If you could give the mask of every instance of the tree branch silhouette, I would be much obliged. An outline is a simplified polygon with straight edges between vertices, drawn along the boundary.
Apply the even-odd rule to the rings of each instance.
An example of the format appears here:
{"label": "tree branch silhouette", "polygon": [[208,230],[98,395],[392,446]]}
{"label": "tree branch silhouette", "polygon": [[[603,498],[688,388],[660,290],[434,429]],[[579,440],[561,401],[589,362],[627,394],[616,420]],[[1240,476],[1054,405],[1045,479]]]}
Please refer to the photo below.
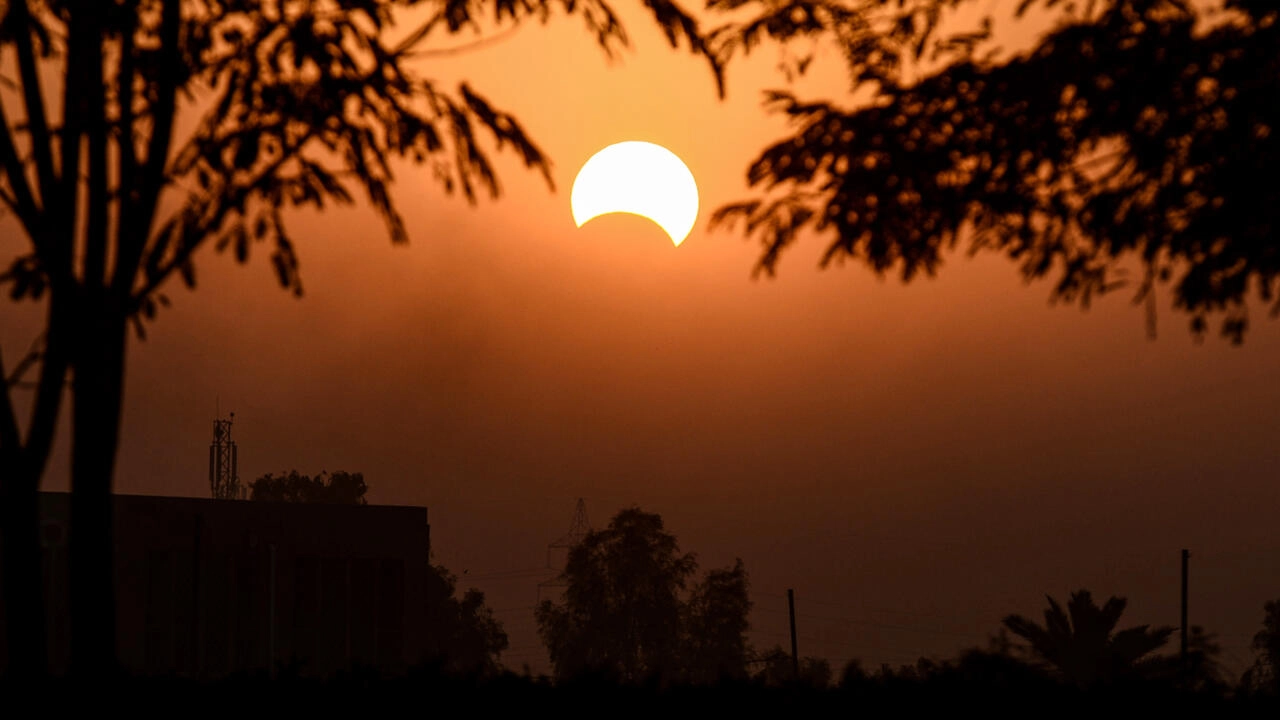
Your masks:
{"label": "tree branch silhouette", "polygon": [[[756,271],[772,275],[784,250],[804,232],[830,238],[820,265],[853,259],[880,275],[895,271],[905,281],[938,272],[945,252],[966,241],[971,252],[996,251],[1018,264],[1027,281],[1054,276],[1051,298],[1088,307],[1093,298],[1132,283],[1125,270],[1136,264],[1143,274],[1133,301],[1147,304],[1149,333],[1154,331],[1154,289],[1171,285],[1174,308],[1190,316],[1192,334],[1201,338],[1211,315],[1220,318],[1221,335],[1239,344],[1248,326],[1248,300],[1260,300],[1280,315],[1280,247],[1275,244],[1280,198],[1274,183],[1254,183],[1280,160],[1276,98],[1280,93],[1280,24],[1275,6],[1253,0],[1227,0],[1225,19],[1173,0],[1112,0],[1082,16],[1070,14],[1029,53],[1005,60],[978,53],[989,46],[984,34],[939,36],[931,29],[938,12],[962,3],[924,0],[893,5],[871,1],[832,4],[846,12],[795,2],[791,16],[761,2],[760,20],[719,33],[724,48],[749,48],[765,34],[779,41],[814,33],[843,48],[853,90],[873,99],[848,110],[833,100],[804,101],[784,89],[766,94],[768,110],[787,116],[798,129],[761,152],[748,169],[747,181],[763,195],[717,209],[711,225],[733,229],[739,221],[763,249]],[[941,65],[908,71],[906,59],[931,56],[940,51]],[[865,28],[893,21],[899,30],[866,34]],[[1021,3],[1019,14],[1038,4]]]}
{"label": "tree branch silhouette", "polygon": [[518,25],[513,25],[492,36],[480,38],[471,42],[451,47],[415,50],[407,48],[396,53],[408,58],[442,57],[453,56],[489,47],[511,37],[524,26]]}

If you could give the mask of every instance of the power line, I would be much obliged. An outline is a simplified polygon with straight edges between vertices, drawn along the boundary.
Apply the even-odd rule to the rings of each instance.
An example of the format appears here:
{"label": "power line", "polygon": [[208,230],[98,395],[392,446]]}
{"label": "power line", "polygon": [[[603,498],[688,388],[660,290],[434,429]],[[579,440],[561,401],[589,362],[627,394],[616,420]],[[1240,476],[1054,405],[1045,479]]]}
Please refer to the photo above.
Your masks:
{"label": "power line", "polygon": [[881,613],[924,619],[945,620],[953,620],[951,618],[935,614],[930,614],[861,605],[843,602],[836,602],[817,599],[810,599],[806,596],[806,602],[835,608],[857,610],[864,612]]}
{"label": "power line", "polygon": [[472,574],[469,573],[458,577],[459,581],[465,580],[495,578],[500,577],[512,577],[522,575],[545,575],[556,571],[549,568],[544,567],[540,568],[534,568],[503,570],[484,573]]}
{"label": "power line", "polygon": [[970,639],[977,638],[985,639],[985,635],[973,633],[951,631],[928,628],[922,628],[873,622],[803,613],[796,613],[801,617],[862,626],[872,627],[882,629],[961,637]]}
{"label": "power line", "polygon": [[[834,646],[839,649],[854,652],[870,651],[880,653],[886,652],[897,653],[917,654],[923,656],[929,654],[915,647],[868,643],[849,639],[833,640],[829,638],[802,635],[798,638],[803,641],[829,647]],[[790,636],[780,633],[760,635],[756,633],[755,637],[767,637],[776,640],[785,640]],[[812,653],[805,655],[812,657],[823,656],[819,653]],[[781,646],[780,642],[773,644]]]}
{"label": "power line", "polygon": [[[811,613],[796,613],[798,617],[863,626],[872,627],[880,629],[917,632],[928,634],[944,635],[974,639],[985,639],[986,635],[975,632],[963,632],[878,622],[869,620],[861,620],[848,617],[836,617]],[[786,612],[783,608],[770,611],[779,613]],[[835,607],[841,607],[834,603],[823,603]],[[936,620],[936,615],[930,617]]]}

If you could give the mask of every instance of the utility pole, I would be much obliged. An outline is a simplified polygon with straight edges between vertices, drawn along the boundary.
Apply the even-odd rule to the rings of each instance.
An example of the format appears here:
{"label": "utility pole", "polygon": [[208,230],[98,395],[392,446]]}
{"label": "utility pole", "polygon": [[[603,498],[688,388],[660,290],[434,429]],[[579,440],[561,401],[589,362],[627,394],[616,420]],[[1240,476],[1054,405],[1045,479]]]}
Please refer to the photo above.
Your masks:
{"label": "utility pole", "polygon": [[276,675],[276,572],[277,547],[275,543],[270,543],[268,547],[269,553],[269,575],[268,640],[268,676],[274,679]]}
{"label": "utility pole", "polygon": [[797,650],[797,641],[795,617],[794,590],[788,588],[787,593],[789,610],[790,626],[791,651],[793,671],[793,679],[798,681],[799,675],[799,670]]}
{"label": "utility pole", "polygon": [[1184,677],[1188,667],[1188,567],[1190,552],[1186,549],[1181,550],[1181,585],[1180,662]]}

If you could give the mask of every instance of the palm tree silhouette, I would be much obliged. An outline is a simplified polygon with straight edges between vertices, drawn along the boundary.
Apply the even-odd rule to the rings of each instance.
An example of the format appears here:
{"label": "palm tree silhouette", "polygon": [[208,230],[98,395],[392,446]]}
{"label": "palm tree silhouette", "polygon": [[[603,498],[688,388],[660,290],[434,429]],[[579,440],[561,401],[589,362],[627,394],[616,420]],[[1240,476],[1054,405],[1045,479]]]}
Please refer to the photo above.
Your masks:
{"label": "palm tree silhouette", "polygon": [[1072,594],[1065,611],[1052,597],[1047,597],[1050,607],[1044,612],[1045,621],[1043,625],[1019,615],[1008,615],[1003,622],[1010,631],[1027,641],[1030,651],[1069,682],[1080,687],[1092,687],[1165,670],[1166,658],[1148,656],[1164,645],[1173,631],[1171,627],[1152,628],[1142,625],[1118,631],[1114,630],[1128,602],[1124,598],[1112,597],[1101,607],[1095,604],[1088,590],[1081,590]]}

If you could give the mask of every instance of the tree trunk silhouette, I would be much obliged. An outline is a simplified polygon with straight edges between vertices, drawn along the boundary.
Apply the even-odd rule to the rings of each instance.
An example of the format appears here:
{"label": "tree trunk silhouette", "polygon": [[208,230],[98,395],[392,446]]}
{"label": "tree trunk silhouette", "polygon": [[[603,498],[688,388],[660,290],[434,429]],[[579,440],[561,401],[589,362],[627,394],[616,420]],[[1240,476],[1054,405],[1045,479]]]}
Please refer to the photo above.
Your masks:
{"label": "tree trunk silhouette", "polygon": [[0,439],[0,577],[4,600],[8,671],[13,677],[28,678],[47,673],[47,633],[39,518],[39,484],[48,460],[63,395],[68,363],[65,340],[66,303],[59,298],[51,298],[48,310],[50,327],[39,360],[40,371],[25,443],[18,428],[9,387],[3,388],[4,427]]}
{"label": "tree trunk silhouette", "polygon": [[116,659],[112,483],[121,421],[126,336],[125,314],[116,310],[112,299],[90,300],[80,308],[74,366],[72,433],[70,568],[70,595],[73,673],[97,678],[114,670]]}
{"label": "tree trunk silhouette", "polygon": [[32,466],[20,448],[12,448],[0,455],[0,465],[5,475],[0,493],[0,543],[2,547],[3,585],[5,612],[8,674],[18,678],[28,678],[44,673],[47,668],[43,587],[39,533],[38,469]]}

